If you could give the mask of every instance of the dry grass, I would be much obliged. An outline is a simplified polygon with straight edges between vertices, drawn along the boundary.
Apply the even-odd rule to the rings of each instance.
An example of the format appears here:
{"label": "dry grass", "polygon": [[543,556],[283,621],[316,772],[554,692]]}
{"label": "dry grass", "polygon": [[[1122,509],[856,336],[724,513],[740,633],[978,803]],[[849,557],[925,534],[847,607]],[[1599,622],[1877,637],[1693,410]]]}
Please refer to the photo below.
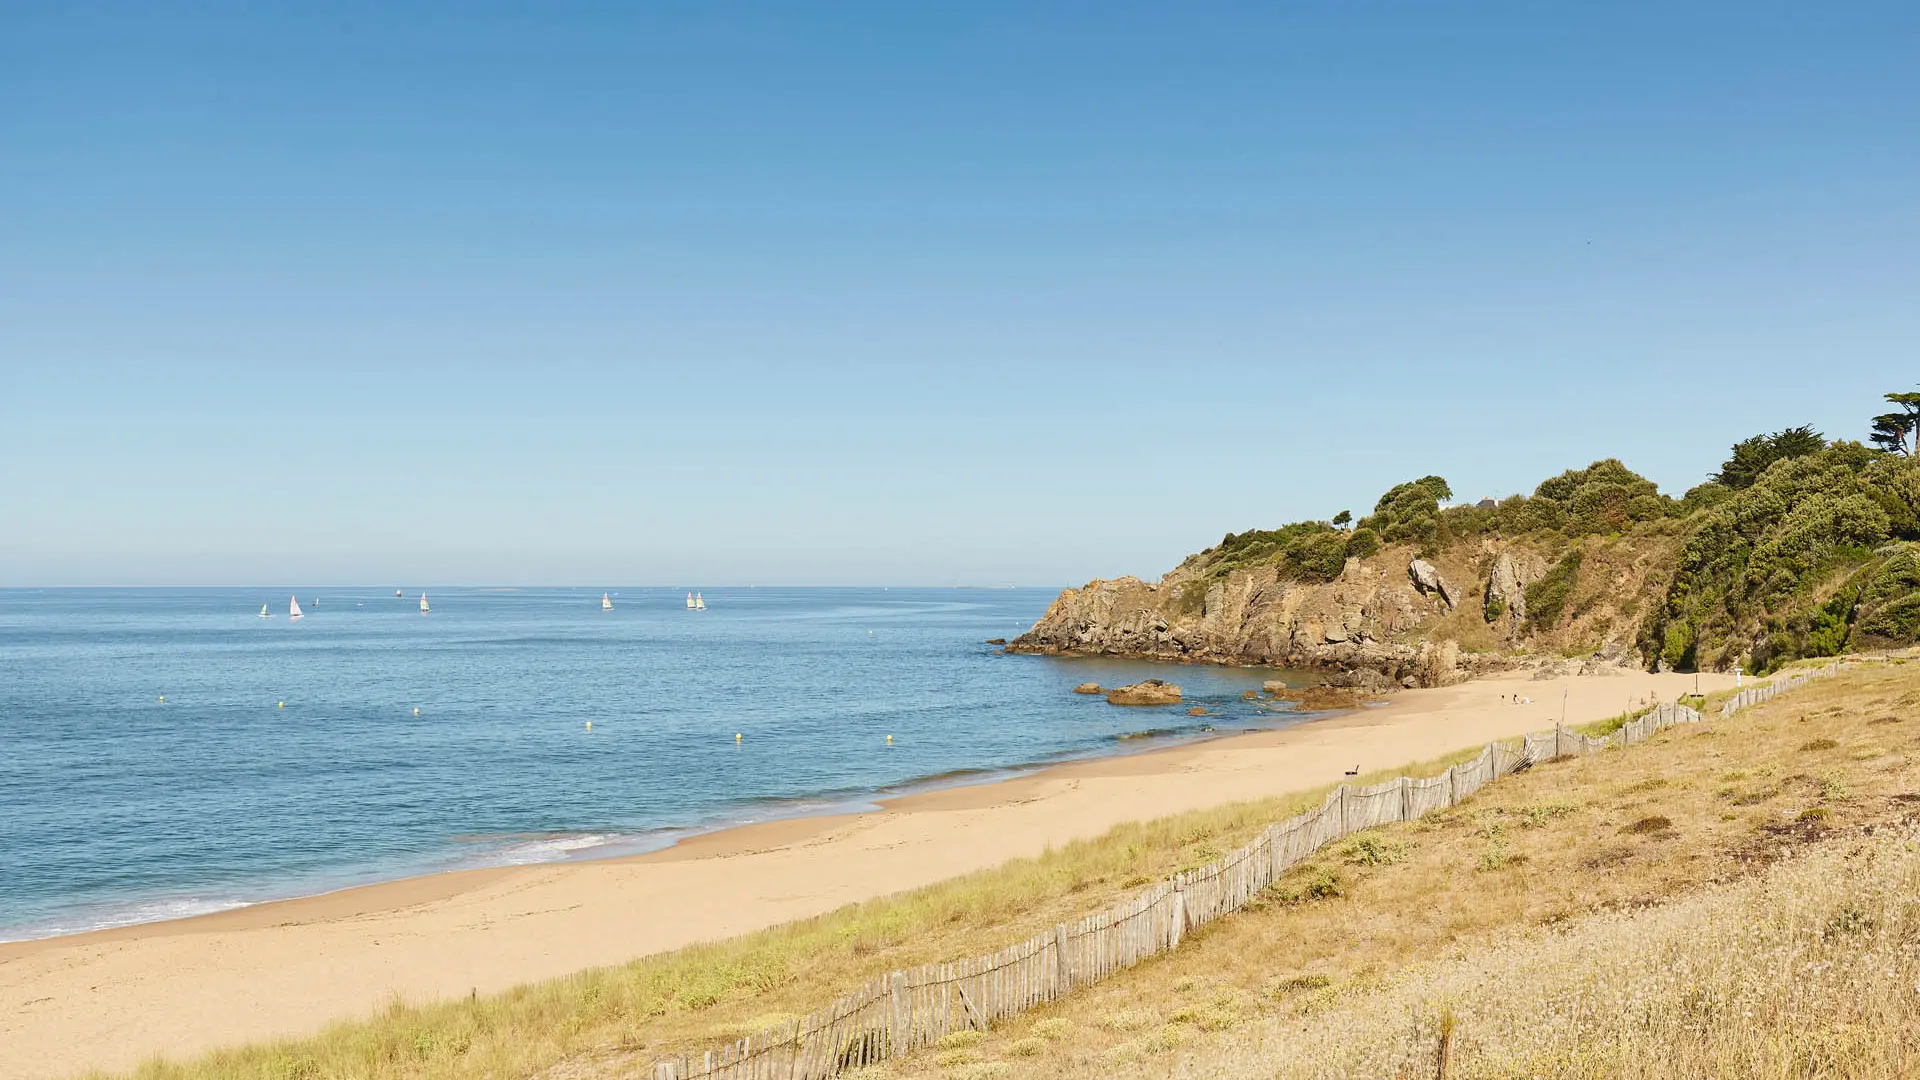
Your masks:
{"label": "dry grass", "polygon": [[[1920,811],[1920,722],[1905,728],[1875,721],[1920,701],[1920,671],[1913,666],[1857,669],[1723,721],[1672,729],[1645,745],[1548,765],[1501,781],[1453,810],[1337,843],[1276,883],[1264,903],[1198,930],[1179,951],[997,1028],[975,1047],[979,1065],[1003,1064],[1006,1077],[1257,1076],[1434,1076],[1435,1026],[1449,1010],[1455,1021],[1451,1076],[1898,1076],[1919,1073],[1920,991],[1920,853],[1912,828]],[[918,1054],[874,1077],[952,1075]],[[1065,1021],[1064,1032],[1034,1054],[1034,1029]],[[1833,739],[1835,749],[1802,751],[1815,738]],[[1807,928],[1849,927],[1831,940]]]}

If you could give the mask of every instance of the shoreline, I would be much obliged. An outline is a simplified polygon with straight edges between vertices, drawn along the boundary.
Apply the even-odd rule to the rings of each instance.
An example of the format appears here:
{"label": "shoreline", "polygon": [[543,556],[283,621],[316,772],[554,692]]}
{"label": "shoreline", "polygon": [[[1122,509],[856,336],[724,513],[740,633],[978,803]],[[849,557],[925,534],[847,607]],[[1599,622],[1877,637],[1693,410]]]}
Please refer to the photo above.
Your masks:
{"label": "shoreline", "polygon": [[[1347,768],[1385,769],[1552,724],[1547,699],[1566,689],[1570,724],[1617,715],[1630,697],[1669,699],[1692,688],[1693,676],[1635,674],[1536,681],[1512,674],[1398,695],[1387,704],[1252,732],[1223,732],[1173,745],[1045,765],[1017,775],[886,797],[873,810],[776,819],[694,834],[656,852],[446,871],[177,919],[0,944],[0,1079],[57,1076],[91,1067],[125,1069],[156,1053],[186,1055],[235,1042],[310,1034],[331,1021],[366,1015],[396,995],[413,1002],[483,993],[759,929],[1000,864],[1134,821],[1338,782]],[[1530,706],[1501,704],[1500,695],[1529,689],[1543,700]],[[1734,680],[1717,676],[1701,680],[1708,691]]]}
{"label": "shoreline", "polygon": [[[512,850],[510,846],[461,864],[405,870],[388,876],[342,871],[339,884],[315,878],[313,890],[281,893],[267,886],[254,891],[268,894],[255,899],[210,900],[208,909],[14,938],[0,938],[0,964],[14,947],[149,929],[236,914],[251,909],[320,899],[359,890],[455,875],[639,858],[667,852],[703,837],[774,823],[878,813],[900,800],[950,789],[998,785],[1064,766],[1156,754],[1249,734],[1268,733],[1334,718],[1349,710],[1274,710],[1256,721],[1230,720],[1236,730],[1218,731],[1185,724],[1111,736],[1112,747],[1084,753],[1067,752],[1056,758],[1001,765],[958,768],[904,779],[869,789],[829,791],[811,795],[746,801],[704,823],[625,831],[610,829],[579,833],[554,833],[544,839],[565,839],[577,836],[607,836],[613,839],[547,859],[494,862],[488,860]],[[133,909],[172,901],[162,896],[125,905]],[[740,820],[750,807],[765,808],[767,816]],[[1181,714],[1178,721],[1198,720]]]}
{"label": "shoreline", "polygon": [[[360,892],[390,891],[420,897],[458,894],[460,887],[436,888],[427,883],[456,877],[468,888],[518,870],[657,859],[724,857],[756,850],[746,846],[737,851],[721,840],[713,850],[701,849],[701,841],[766,828],[783,834],[805,823],[913,810],[912,800],[967,789],[1000,787],[1056,770],[1132,758],[1144,758],[1210,744],[1275,733],[1302,726],[1337,720],[1359,709],[1301,711],[1295,719],[1256,728],[1158,736],[1165,744],[1123,748],[1135,735],[1114,736],[1120,747],[1109,752],[1012,765],[951,770],[890,784],[864,793],[837,793],[782,801],[793,805],[824,802],[818,811],[779,813],[792,807],[778,804],[775,815],[761,820],[660,828],[658,834],[673,834],[661,844],[646,846],[645,833],[622,834],[626,839],[599,845],[605,854],[575,853],[549,860],[451,867],[236,903],[219,909],[17,939],[0,939],[0,965],[41,945],[57,945],[81,938],[102,941],[212,929],[231,929],[283,924],[283,918],[246,919],[247,912],[268,909],[293,909],[308,902],[322,902]],[[677,854],[684,849],[697,849],[694,854]]]}

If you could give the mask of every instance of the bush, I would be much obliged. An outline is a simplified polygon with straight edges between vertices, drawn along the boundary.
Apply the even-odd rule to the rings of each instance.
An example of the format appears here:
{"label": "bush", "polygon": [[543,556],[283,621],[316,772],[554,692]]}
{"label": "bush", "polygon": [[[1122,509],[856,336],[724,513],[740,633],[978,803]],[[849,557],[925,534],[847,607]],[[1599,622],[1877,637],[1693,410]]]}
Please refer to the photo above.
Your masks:
{"label": "bush", "polygon": [[1489,623],[1496,623],[1507,610],[1507,605],[1504,597],[1497,594],[1491,594],[1485,599],[1484,613],[1485,621]]}
{"label": "bush", "polygon": [[1541,578],[1528,586],[1525,591],[1528,623],[1536,630],[1550,629],[1558,625],[1578,579],[1578,574],[1585,555],[1579,548],[1573,548]]}
{"label": "bush", "polygon": [[1820,452],[1826,446],[1824,436],[1808,425],[1769,434],[1756,435],[1735,445],[1729,458],[1714,477],[1715,481],[1728,488],[1737,490],[1752,486],[1775,462]]}
{"label": "bush", "polygon": [[1678,504],[1658,493],[1657,485],[1627,468],[1617,459],[1598,460],[1584,470],[1570,470],[1539,484],[1526,514],[1541,527],[1560,528],[1573,535],[1621,533],[1634,523],[1665,518]]}
{"label": "bush", "polygon": [[[1879,455],[1855,443],[1837,443],[1824,450],[1776,459],[1744,488],[1708,484],[1688,494],[1686,503],[1701,507],[1693,517],[1662,606],[1650,613],[1641,633],[1642,646],[1677,667],[1724,666],[1739,661],[1764,671],[1801,656],[1832,655],[1845,650],[1856,634],[1906,643],[1920,633],[1920,615],[1895,599],[1912,595],[1920,575],[1883,548],[1920,512],[1920,462]],[[1849,575],[1837,591],[1830,591],[1838,574]]]}
{"label": "bush", "polygon": [[1384,494],[1376,504],[1374,513],[1360,522],[1361,527],[1373,530],[1387,543],[1407,543],[1426,549],[1438,541],[1439,502],[1452,498],[1451,488],[1443,478],[1430,475],[1417,480],[1397,485]]}
{"label": "bush", "polygon": [[1285,562],[1294,575],[1302,580],[1313,582],[1328,582],[1338,577],[1344,568],[1350,538],[1335,529],[1327,529],[1303,533],[1289,542],[1285,549]]}
{"label": "bush", "polygon": [[1350,557],[1365,559],[1377,553],[1382,545],[1378,534],[1368,528],[1363,527],[1357,529],[1348,537],[1346,545],[1346,554]]}

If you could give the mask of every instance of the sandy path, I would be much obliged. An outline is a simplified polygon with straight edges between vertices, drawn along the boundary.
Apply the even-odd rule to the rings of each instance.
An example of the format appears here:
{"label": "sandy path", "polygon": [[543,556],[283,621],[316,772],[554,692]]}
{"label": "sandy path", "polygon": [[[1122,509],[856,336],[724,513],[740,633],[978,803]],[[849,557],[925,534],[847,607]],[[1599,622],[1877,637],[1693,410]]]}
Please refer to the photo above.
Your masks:
{"label": "sandy path", "polygon": [[[327,1021],[366,1014],[396,994],[412,1000],[482,993],[821,913],[850,902],[908,889],[1104,832],[1115,824],[1338,781],[1344,770],[1387,768],[1552,724],[1566,690],[1571,723],[1612,716],[1645,694],[1669,701],[1694,687],[1694,676],[1632,674],[1535,682],[1507,677],[1401,694],[1389,705],[1279,732],[1251,734],[1143,755],[1070,764],[1006,782],[907,796],[874,813],[767,823],[691,839],[668,851],[632,858],[446,873],[175,921],[0,947],[0,1080],[57,1076],[90,1067],[125,1069],[154,1054],[182,1055],[234,1042],[314,1032]],[[1731,685],[1731,676],[1701,676],[1703,691]],[[1515,691],[1536,699],[1529,707],[1501,703]]]}

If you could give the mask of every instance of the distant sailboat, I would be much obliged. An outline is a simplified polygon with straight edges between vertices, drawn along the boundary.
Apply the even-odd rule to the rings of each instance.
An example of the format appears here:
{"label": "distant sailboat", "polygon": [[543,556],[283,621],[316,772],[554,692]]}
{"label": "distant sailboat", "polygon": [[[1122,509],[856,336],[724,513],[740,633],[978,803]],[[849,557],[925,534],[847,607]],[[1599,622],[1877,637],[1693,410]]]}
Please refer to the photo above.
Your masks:
{"label": "distant sailboat", "polygon": [[430,610],[428,602],[427,595],[423,592],[420,597],[419,606],[421,614],[427,614]]}
{"label": "distant sailboat", "polygon": [[609,594],[603,594],[602,605],[602,611],[609,611],[613,609]]}
{"label": "distant sailboat", "polygon": [[268,604],[264,603],[258,615],[259,618],[268,619],[273,617],[270,612]]}
{"label": "distant sailboat", "polygon": [[686,598],[686,608],[690,610],[695,610],[695,600],[693,594],[689,593]]}
{"label": "distant sailboat", "polygon": [[289,614],[290,620],[297,620],[303,617],[303,613],[297,601],[297,597],[290,597]]}
{"label": "distant sailboat", "polygon": [[395,595],[397,599],[398,598],[403,596],[403,591],[399,589],[396,589]]}
{"label": "distant sailboat", "polygon": [[696,610],[705,610],[706,606],[703,597],[696,592],[693,605]]}

